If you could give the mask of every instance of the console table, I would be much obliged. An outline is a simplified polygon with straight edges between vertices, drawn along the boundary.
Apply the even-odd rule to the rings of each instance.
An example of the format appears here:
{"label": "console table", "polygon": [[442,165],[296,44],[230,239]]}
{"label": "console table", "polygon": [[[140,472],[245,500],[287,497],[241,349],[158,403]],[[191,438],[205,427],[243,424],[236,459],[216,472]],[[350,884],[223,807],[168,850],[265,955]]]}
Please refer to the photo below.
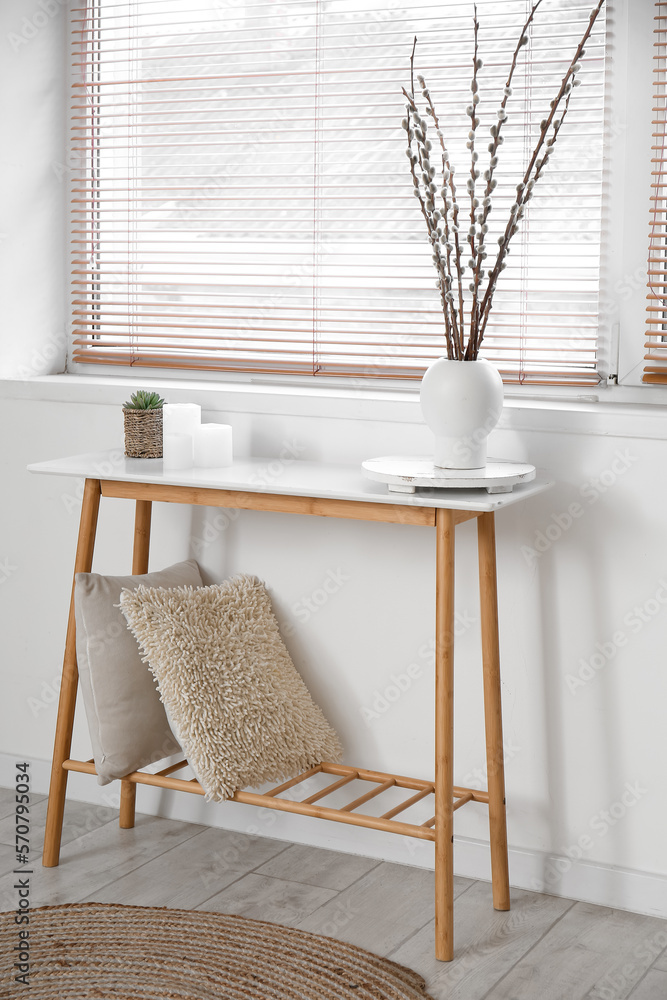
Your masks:
{"label": "console table", "polygon": [[[435,683],[435,780],[431,781],[370,770],[365,767],[323,763],[264,793],[236,791],[235,801],[401,834],[435,843],[435,883],[436,957],[447,962],[453,958],[453,813],[470,800],[486,804],[489,811],[493,905],[501,911],[510,907],[502,728],[494,512],[538,494],[551,484],[538,480],[515,487],[512,493],[489,495],[483,490],[421,490],[413,494],[389,493],[385,486],[365,480],[359,467],[291,460],[258,459],[239,461],[228,469],[163,472],[161,460],[126,459],[118,450],[66,458],[30,465],[30,472],[85,479],[74,572],[91,572],[100,497],[124,498],[136,502],[132,574],[147,573],[152,502],[161,502],[278,512],[413,525],[435,529],[436,560]],[[471,519],[477,519],[486,747],[489,790],[485,791],[455,785],[453,766],[454,547],[456,525]],[[42,865],[50,867],[58,865],[68,771],[95,774],[94,762],[70,759],[78,677],[75,646],[74,596],[72,591],[57,720]],[[188,763],[183,759],[154,774],[139,770],[121,780],[120,827],[133,827],[136,785],[143,784],[204,795],[199,782],[174,776]],[[280,798],[281,794],[317,772],[332,776],[331,784],[302,800]],[[363,805],[391,787],[406,789],[406,800],[378,816],[363,811]],[[370,790],[340,808],[326,806],[327,795],[356,779],[368,783]],[[397,818],[410,806],[433,795],[433,817],[420,825]]]}

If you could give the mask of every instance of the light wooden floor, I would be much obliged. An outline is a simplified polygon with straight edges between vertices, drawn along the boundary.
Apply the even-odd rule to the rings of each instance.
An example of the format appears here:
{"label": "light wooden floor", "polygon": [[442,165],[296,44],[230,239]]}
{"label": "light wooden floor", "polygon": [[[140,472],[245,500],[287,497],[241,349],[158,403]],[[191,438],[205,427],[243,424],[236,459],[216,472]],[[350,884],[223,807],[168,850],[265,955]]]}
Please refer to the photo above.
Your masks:
{"label": "light wooden floor", "polygon": [[[450,964],[437,963],[433,957],[433,875],[430,871],[148,816],[139,816],[134,830],[120,830],[113,810],[72,802],[67,804],[61,866],[44,870],[39,863],[46,806],[45,798],[33,797],[31,811],[34,867],[31,906],[83,900],[186,908],[242,914],[338,937],[421,971],[437,1000],[667,1000],[667,921],[520,890],[512,890],[512,909],[506,914],[492,910],[490,885],[461,878],[456,879],[456,959]],[[13,886],[14,793],[0,788],[0,910],[16,908]]]}

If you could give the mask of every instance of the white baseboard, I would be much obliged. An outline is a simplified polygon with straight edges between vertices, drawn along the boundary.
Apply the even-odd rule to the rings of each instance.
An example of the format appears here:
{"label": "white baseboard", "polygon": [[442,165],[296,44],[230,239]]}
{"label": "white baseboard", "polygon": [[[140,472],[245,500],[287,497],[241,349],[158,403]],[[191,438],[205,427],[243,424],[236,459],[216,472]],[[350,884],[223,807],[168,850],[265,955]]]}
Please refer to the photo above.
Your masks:
{"label": "white baseboard", "polygon": [[[205,803],[201,796],[187,796],[142,785],[139,792],[139,810],[144,813],[233,831],[248,835],[257,835],[426,868],[434,868],[433,844],[377,831],[357,828],[240,804]],[[511,886],[659,917],[667,918],[667,876],[568,858],[537,851],[509,847]],[[455,841],[455,873],[460,876],[488,881],[490,877],[489,842],[457,837]],[[72,772],[68,782],[68,798],[96,806],[118,806],[119,783],[100,786],[88,776]],[[50,762],[35,759],[30,761],[31,788],[34,795],[48,794]],[[13,787],[17,758],[0,753],[0,787]]]}

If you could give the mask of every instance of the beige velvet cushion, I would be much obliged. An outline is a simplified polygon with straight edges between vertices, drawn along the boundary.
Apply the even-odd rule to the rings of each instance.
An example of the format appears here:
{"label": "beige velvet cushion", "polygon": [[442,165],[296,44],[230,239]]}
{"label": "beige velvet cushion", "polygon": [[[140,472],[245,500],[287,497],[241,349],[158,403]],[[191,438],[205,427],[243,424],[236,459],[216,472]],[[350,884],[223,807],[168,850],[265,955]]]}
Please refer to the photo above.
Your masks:
{"label": "beige velvet cushion", "polygon": [[310,696],[281,639],[268,594],[259,580],[245,576],[195,590],[168,590],[143,587],[122,591],[121,608],[145,655],[186,756],[209,799],[221,800],[233,795],[237,789],[288,778],[320,762],[338,760],[341,752],[338,737]]}
{"label": "beige velvet cushion", "polygon": [[172,733],[152,675],[141,658],[137,643],[118,607],[121,591],[139,585],[172,587],[201,586],[202,582],[197,563],[191,559],[158,572],[134,576],[105,576],[93,573],[78,573],[75,584],[76,646],[80,681],[99,783],[104,784],[176,752],[179,748]]}

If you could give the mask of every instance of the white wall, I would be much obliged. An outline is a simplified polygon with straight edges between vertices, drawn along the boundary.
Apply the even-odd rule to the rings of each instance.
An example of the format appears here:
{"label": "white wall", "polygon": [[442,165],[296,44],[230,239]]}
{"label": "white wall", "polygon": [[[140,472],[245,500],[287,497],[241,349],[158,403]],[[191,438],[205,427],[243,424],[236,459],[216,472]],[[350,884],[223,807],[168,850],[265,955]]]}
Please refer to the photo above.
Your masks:
{"label": "white wall", "polygon": [[68,68],[68,30],[64,0],[3,0],[0,9],[0,131],[3,143],[0,158],[0,273],[1,331],[0,378],[15,377],[27,378],[64,370],[66,351],[66,277],[67,153],[68,117],[66,109],[66,84]]}
{"label": "white wall", "polygon": [[[663,832],[667,814],[664,792],[664,707],[667,691],[664,651],[667,616],[667,546],[660,495],[666,484],[667,452],[662,417],[640,414],[608,423],[613,433],[581,433],[592,421],[582,412],[571,432],[524,429],[535,416],[510,413],[505,422],[519,427],[494,432],[492,453],[529,459],[548,469],[557,484],[551,492],[503,512],[498,519],[501,636],[510,840],[517,882],[560,887],[543,853],[565,855],[583,845],[583,859],[604,869],[566,872],[565,891],[657,912],[663,883],[645,879],[643,898],[629,875],[609,873],[611,867],[667,876]],[[280,622],[294,627],[286,641],[302,674],[342,736],[348,762],[416,776],[433,775],[433,664],[423,648],[433,637],[434,534],[428,529],[243,511],[223,530],[205,531],[216,512],[156,506],[151,568],[196,554],[209,581],[248,571],[267,580]],[[4,643],[0,754],[46,760],[50,754],[56,711],[51,688],[59,672],[79,509],[74,480],[29,476],[24,465],[53,456],[117,446],[122,421],[118,405],[36,401],[8,382],[0,406],[0,426],[22,429],[5,440],[1,558],[6,579],[1,586]],[[239,443],[259,455],[278,456],[287,444],[297,444],[303,457],[355,462],[374,454],[428,449],[427,431],[417,423],[259,415],[237,406],[207,414],[234,423]],[[459,530],[457,607],[462,619],[457,665],[456,779],[475,783],[484,764],[474,530],[465,524]],[[431,848],[314,821],[264,815],[258,825],[266,833],[424,864],[431,863]],[[95,569],[115,573],[128,571],[131,555],[131,503],[103,500]],[[234,805],[223,807],[139,790],[139,808],[157,808],[174,816],[244,829],[259,822],[255,811]],[[304,623],[293,608],[321,585],[329,570],[347,576],[339,591]],[[422,674],[390,708],[376,702],[377,719],[362,713],[413,662]],[[471,805],[457,814],[457,831],[464,839],[487,840],[484,809]],[[457,866],[462,873],[485,874],[487,857],[466,842]],[[83,713],[79,713],[74,753],[89,756]],[[89,779],[80,778],[73,791],[89,801],[98,791]],[[581,889],[584,877],[597,881],[597,889]],[[621,807],[628,785],[638,790]],[[578,515],[566,526],[571,504]]]}
{"label": "white wall", "polygon": [[[667,683],[664,655],[667,548],[661,498],[667,483],[667,442],[663,408],[563,403],[558,406],[510,406],[492,440],[492,454],[531,460],[548,471],[557,484],[551,492],[505,512],[498,519],[501,622],[512,883],[667,915],[667,889],[664,712]],[[32,760],[36,790],[45,792],[79,509],[74,482],[27,475],[28,462],[119,445],[124,387],[69,379],[29,380],[61,369],[62,331],[65,327],[62,183],[66,31],[58,0],[6,0],[0,11],[1,68],[2,134],[11,138],[0,162],[2,201],[0,371],[20,379],[0,383],[2,482],[0,497],[0,608],[3,643],[0,710],[0,781],[10,779],[14,760]],[[195,554],[211,581],[244,570],[267,580],[280,621],[295,626],[286,641],[307,683],[343,736],[347,761],[418,776],[432,776],[432,660],[423,652],[433,635],[433,536],[420,528],[243,512],[223,530],[204,528],[216,515],[167,505],[155,509],[152,568]],[[171,388],[169,398],[201,398],[210,418],[232,421],[240,451],[273,457],[296,441],[303,457],[350,463],[378,454],[428,451],[429,440],[411,396],[397,393],[375,400],[365,389],[349,395],[321,390],[300,401],[277,389]],[[139,809],[425,865],[433,863],[431,846],[304,818],[268,814],[236,805],[220,806],[140,788]],[[459,529],[458,606],[463,624],[457,650],[456,780],[473,784],[484,765],[474,531],[468,524]],[[131,565],[131,504],[104,500],[95,569],[121,573]],[[457,814],[457,871],[476,876],[488,875],[486,812],[473,804]],[[350,578],[306,623],[295,617],[294,606],[317,589],[330,570]],[[422,674],[391,707],[366,720],[363,713],[414,662]],[[82,776],[72,776],[71,794],[88,802],[105,802],[111,793]],[[612,274],[630,274],[643,263],[635,230],[635,258],[614,261]],[[78,715],[74,752],[89,757],[83,714]],[[621,309],[622,318],[642,317],[642,290]],[[572,677],[596,656],[589,680],[573,687]],[[569,505],[579,514],[567,527]],[[653,5],[641,0],[644,18]]]}

